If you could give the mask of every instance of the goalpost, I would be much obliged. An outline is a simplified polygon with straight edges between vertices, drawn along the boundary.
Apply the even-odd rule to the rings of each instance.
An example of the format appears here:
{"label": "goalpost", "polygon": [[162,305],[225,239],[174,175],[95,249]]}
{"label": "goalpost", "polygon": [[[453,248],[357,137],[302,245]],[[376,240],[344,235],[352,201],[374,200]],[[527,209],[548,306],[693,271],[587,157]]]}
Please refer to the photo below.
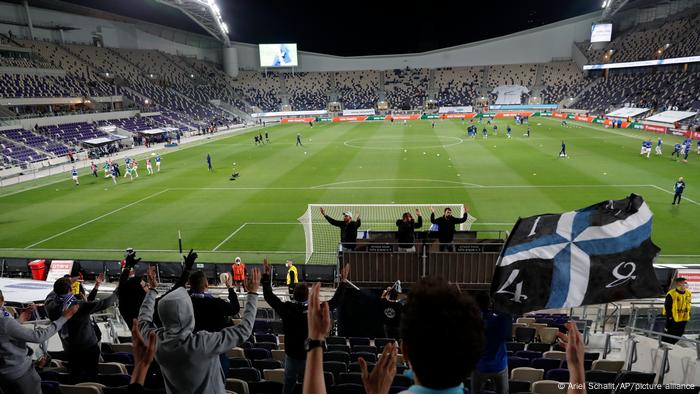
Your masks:
{"label": "goalpost", "polygon": [[[431,226],[430,220],[431,206],[435,209],[436,217],[442,215],[445,208],[451,208],[454,216],[461,217],[465,214],[463,204],[313,204],[309,204],[307,210],[298,220],[303,225],[305,238],[305,263],[328,264],[335,263],[338,251],[339,237],[339,229],[329,224],[320,212],[320,208],[324,208],[327,216],[340,220],[343,212],[351,211],[354,219],[360,216],[361,226],[358,232],[358,238],[364,238],[367,231],[397,231],[396,221],[402,218],[403,213],[408,212],[415,217],[415,210],[419,209],[423,217],[423,226],[419,231],[429,230]],[[468,220],[460,226],[460,230],[469,230],[476,219],[470,215]]]}

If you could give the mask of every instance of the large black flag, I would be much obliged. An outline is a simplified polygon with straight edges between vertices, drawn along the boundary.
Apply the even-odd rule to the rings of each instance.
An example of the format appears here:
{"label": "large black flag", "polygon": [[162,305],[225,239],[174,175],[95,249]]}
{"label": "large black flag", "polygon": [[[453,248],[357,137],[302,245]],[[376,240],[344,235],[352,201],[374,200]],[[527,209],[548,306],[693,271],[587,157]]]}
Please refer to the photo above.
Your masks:
{"label": "large black flag", "polygon": [[651,241],[652,213],[642,197],[633,194],[622,200],[604,201],[580,210],[558,214],[544,214],[521,219],[516,223],[499,258],[491,287],[491,291],[497,310],[513,313],[521,313],[548,308],[564,308],[603,303],[624,299],[654,297],[661,295],[661,288],[655,275],[652,262],[661,250]]}

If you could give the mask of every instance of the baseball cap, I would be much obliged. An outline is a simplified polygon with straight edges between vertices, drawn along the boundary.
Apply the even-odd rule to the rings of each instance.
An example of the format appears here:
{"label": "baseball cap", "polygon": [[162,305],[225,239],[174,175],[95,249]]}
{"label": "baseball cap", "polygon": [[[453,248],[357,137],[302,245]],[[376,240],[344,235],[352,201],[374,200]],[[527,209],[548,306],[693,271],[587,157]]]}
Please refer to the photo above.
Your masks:
{"label": "baseball cap", "polygon": [[348,216],[352,218],[353,216],[352,212],[348,211],[344,212],[343,213],[344,216]]}
{"label": "baseball cap", "polygon": [[240,257],[236,257],[235,260],[235,262],[241,262],[241,258]]}

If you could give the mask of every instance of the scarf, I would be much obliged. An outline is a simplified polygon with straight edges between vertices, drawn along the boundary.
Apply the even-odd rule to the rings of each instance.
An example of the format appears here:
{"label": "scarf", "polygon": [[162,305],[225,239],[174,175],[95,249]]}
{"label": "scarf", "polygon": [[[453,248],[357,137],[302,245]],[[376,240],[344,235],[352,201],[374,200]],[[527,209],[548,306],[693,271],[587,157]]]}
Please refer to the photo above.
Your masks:
{"label": "scarf", "polygon": [[2,307],[0,307],[0,315],[5,318],[11,318],[12,316],[6,309],[4,306]]}
{"label": "scarf", "polygon": [[215,298],[214,296],[207,292],[200,292],[196,293],[194,292],[189,295],[193,298],[199,298],[204,299],[206,298],[211,299]]}

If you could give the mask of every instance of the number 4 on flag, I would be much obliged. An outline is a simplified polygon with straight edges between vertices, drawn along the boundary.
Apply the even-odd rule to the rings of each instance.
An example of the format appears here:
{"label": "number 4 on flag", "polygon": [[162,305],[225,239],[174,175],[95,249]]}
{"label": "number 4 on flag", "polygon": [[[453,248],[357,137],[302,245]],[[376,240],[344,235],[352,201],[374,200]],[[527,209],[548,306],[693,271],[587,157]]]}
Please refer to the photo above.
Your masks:
{"label": "number 4 on flag", "polygon": [[[511,273],[508,279],[503,285],[496,293],[499,294],[509,294],[513,296],[512,301],[519,303],[528,298],[527,295],[522,295],[522,290],[523,280],[515,284],[514,283],[519,274],[519,269],[514,269]],[[513,283],[515,288],[514,287],[514,291],[509,291],[507,290]]]}

